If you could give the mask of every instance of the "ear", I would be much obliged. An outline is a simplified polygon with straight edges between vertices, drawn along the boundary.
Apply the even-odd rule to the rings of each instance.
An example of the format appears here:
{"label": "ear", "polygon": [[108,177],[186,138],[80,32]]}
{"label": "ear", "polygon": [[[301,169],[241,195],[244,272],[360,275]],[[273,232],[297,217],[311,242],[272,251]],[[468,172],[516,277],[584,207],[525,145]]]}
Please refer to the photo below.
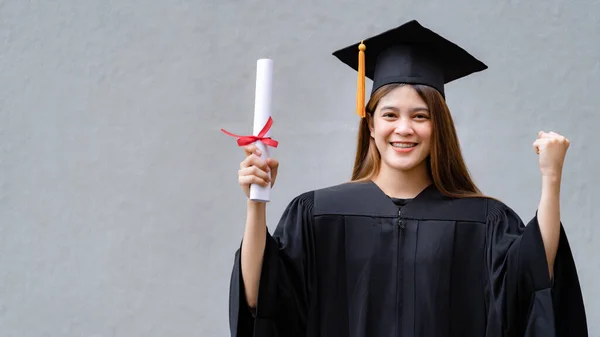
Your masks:
{"label": "ear", "polygon": [[373,115],[368,113],[367,113],[365,117],[367,120],[367,122],[370,133],[371,138],[374,138],[374,122]]}

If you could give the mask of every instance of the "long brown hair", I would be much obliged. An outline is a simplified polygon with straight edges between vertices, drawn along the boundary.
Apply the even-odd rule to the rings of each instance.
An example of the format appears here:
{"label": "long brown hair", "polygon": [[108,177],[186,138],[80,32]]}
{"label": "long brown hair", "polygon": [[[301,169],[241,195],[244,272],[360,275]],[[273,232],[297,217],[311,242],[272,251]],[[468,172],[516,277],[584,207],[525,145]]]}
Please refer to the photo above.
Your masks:
{"label": "long brown hair", "polygon": [[[452,197],[481,197],[481,193],[471,178],[463,158],[452,117],[443,97],[438,91],[428,86],[420,85],[411,85],[427,105],[431,113],[432,127],[431,151],[427,159],[428,172],[436,187],[442,194]],[[356,154],[352,177],[352,181],[362,181],[371,179],[379,173],[381,162],[380,154],[370,134],[368,118],[372,118],[380,99],[396,88],[407,84],[390,84],[377,89],[372,95],[366,107],[367,116],[361,119],[359,128]]]}

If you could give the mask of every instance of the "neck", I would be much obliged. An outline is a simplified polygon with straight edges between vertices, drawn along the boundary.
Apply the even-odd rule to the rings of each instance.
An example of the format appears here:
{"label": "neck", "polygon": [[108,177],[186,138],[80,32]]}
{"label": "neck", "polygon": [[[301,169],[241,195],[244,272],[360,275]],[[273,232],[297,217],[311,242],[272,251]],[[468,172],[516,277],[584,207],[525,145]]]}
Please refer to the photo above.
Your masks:
{"label": "neck", "polygon": [[384,193],[391,197],[398,198],[413,198],[415,197],[428,186],[432,183],[432,181],[427,171],[425,163],[409,171],[402,171],[389,168],[383,162],[380,171],[372,180]]}

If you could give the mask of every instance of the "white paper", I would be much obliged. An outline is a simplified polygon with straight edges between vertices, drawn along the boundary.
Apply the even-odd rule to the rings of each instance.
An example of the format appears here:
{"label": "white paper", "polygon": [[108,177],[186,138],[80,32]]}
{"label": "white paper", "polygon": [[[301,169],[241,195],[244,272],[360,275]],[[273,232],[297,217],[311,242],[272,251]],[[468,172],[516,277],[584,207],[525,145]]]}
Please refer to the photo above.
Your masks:
{"label": "white paper", "polygon": [[[272,84],[273,62],[271,59],[258,59],[257,64],[254,116],[253,135],[258,136],[259,132],[263,129],[268,120],[271,115],[272,91]],[[263,202],[269,202],[271,186],[265,187],[258,185],[252,184],[250,188],[250,199],[254,201]],[[255,144],[262,153],[261,159],[266,161],[269,156],[269,147],[265,145],[259,140]],[[264,137],[270,137],[271,130]]]}

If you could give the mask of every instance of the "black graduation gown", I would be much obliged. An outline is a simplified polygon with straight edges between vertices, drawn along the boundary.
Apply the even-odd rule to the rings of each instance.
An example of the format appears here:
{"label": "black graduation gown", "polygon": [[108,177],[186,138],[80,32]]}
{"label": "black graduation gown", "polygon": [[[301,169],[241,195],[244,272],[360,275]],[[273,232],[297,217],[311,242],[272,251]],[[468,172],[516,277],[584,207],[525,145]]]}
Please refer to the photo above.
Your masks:
{"label": "black graduation gown", "polygon": [[516,213],[499,201],[487,198],[469,198],[453,199],[443,196],[432,184],[401,208],[375,184],[370,182],[349,183],[304,193],[293,200],[286,209],[273,235],[267,235],[256,310],[251,311],[246,303],[240,265],[240,250],[236,252],[230,287],[230,328],[232,336],[354,336],[358,337],[399,336],[449,337],[544,336],[587,336],[587,325],[579,281],[567,238],[561,224],[560,240],[552,281],[549,276],[543,243],[536,216],[525,226]]}

